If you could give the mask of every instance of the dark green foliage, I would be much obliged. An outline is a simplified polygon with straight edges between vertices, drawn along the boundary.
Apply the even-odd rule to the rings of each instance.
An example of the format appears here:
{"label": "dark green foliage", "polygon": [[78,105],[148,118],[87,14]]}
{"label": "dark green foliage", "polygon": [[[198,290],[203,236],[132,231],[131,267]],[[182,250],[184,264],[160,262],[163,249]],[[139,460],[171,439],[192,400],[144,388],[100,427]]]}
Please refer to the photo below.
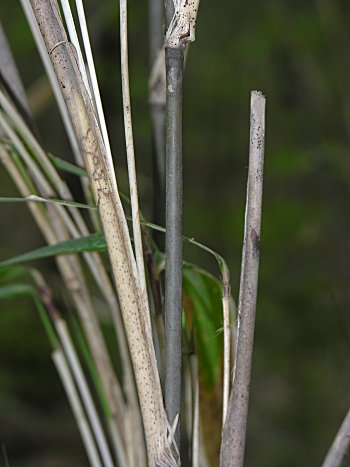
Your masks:
{"label": "dark green foliage", "polygon": [[183,269],[183,282],[184,310],[186,317],[186,323],[190,330],[194,334],[196,354],[198,354],[200,369],[200,378],[204,383],[207,390],[212,390],[221,375],[223,350],[223,335],[221,331],[222,325],[222,291],[221,284],[217,279],[206,272],[190,265],[185,265]]}

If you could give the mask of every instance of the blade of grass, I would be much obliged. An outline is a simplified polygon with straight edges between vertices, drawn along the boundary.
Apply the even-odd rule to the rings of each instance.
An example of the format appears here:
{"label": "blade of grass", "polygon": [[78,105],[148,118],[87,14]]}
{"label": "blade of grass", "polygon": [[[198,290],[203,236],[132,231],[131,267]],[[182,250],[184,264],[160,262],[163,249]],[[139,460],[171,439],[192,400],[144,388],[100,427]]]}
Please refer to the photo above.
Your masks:
{"label": "blade of grass", "polygon": [[225,421],[222,438],[220,462],[221,467],[243,467],[244,458],[251,372],[258,282],[262,201],[265,124],[265,98],[260,92],[254,91],[251,94],[251,122],[250,133],[249,166],[247,189],[244,236],[238,310],[238,330],[232,387],[227,415]]}

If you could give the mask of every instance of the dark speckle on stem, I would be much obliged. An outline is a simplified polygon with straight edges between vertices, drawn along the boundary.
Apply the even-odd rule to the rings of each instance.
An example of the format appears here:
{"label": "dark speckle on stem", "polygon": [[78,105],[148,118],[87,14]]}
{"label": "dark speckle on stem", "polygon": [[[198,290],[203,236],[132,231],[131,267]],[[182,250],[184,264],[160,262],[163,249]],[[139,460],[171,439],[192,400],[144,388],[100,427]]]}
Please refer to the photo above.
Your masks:
{"label": "dark speckle on stem", "polygon": [[252,229],[251,234],[251,239],[253,247],[253,257],[256,258],[259,256],[260,248],[260,238],[255,229]]}

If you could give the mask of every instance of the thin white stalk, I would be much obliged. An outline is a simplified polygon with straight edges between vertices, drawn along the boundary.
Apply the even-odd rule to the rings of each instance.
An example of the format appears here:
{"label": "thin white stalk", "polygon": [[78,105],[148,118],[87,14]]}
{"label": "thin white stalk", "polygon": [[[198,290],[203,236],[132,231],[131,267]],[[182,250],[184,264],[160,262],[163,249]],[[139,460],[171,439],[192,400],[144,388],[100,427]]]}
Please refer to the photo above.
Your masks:
{"label": "thin white stalk", "polygon": [[75,134],[73,128],[72,124],[68,115],[67,109],[54,72],[48,55],[38,26],[31,6],[28,0],[20,0],[26,17],[37,47],[40,56],[50,83],[60,113],[64,124],[71,147],[76,161],[79,165],[83,165],[83,161]]}
{"label": "thin white stalk", "polygon": [[60,0],[66,24],[68,30],[69,38],[76,50],[78,58],[79,67],[80,73],[81,71],[83,81],[86,88],[91,99],[91,91],[86,71],[83,57],[81,49],[76,30],[74,21],[70,5],[69,0]]}
{"label": "thin white stalk", "polygon": [[[138,196],[135,156],[133,136],[130,91],[128,57],[128,37],[127,14],[127,0],[120,0],[120,31],[121,53],[121,66],[122,86],[123,106],[125,134],[129,181],[132,216],[132,221],[134,240],[136,261],[138,270],[141,288],[148,308],[147,290],[142,242]],[[150,330],[151,328],[150,317],[148,311],[148,319]]]}
{"label": "thin white stalk", "polygon": [[323,467],[340,467],[342,464],[350,445],[350,410],[348,410],[347,414],[338,432],[322,466]]}
{"label": "thin white stalk", "polygon": [[224,288],[224,296],[222,297],[223,315],[224,344],[224,359],[223,382],[223,420],[222,425],[224,425],[225,420],[227,412],[229,396],[230,384],[230,365],[231,343],[230,318],[230,295],[226,293]]}
{"label": "thin white stalk", "polygon": [[[101,456],[106,467],[113,467],[113,462],[109,448],[92,398],[86,379],[84,375],[67,327],[65,322],[60,317],[54,320],[55,327],[61,341],[64,351],[66,355],[78,388],[85,406],[100,452]],[[120,465],[127,465],[125,463]]]}
{"label": "thin white stalk", "polygon": [[75,386],[67,363],[61,348],[57,348],[52,354],[52,358],[63,385],[73,413],[75,417],[90,463],[92,467],[102,467],[100,460],[92,434],[84,412]]}
{"label": "thin white stalk", "polygon": [[198,359],[197,355],[193,354],[190,356],[192,387],[193,423],[192,424],[192,467],[200,467],[200,453],[199,440],[200,436],[199,423],[199,391],[198,368]]}
{"label": "thin white stalk", "polygon": [[102,136],[106,151],[106,161],[108,169],[110,173],[111,181],[114,189],[117,190],[116,179],[112,155],[104,113],[101,99],[97,77],[93,57],[89,36],[85,14],[82,0],[75,0],[82,37],[87,60],[89,73],[91,81],[92,89],[97,111],[98,119],[101,130]]}

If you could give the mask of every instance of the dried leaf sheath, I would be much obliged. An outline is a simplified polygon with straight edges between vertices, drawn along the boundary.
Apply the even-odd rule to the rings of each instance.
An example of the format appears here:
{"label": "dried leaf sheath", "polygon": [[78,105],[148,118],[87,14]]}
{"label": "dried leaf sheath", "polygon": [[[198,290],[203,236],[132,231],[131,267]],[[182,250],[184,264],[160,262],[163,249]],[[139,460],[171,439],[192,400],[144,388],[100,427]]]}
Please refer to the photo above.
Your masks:
{"label": "dried leaf sheath", "polygon": [[50,0],[30,0],[63,93],[89,176],[108,246],[109,255],[116,284],[135,373],[144,424],[150,466],[175,465],[167,438],[167,421],[163,405],[161,389],[150,331],[144,316],[145,306],[142,297],[125,218],[118,193],[113,192],[105,161],[105,151],[90,100],[83,84],[72,48],[68,41],[60,19]]}

